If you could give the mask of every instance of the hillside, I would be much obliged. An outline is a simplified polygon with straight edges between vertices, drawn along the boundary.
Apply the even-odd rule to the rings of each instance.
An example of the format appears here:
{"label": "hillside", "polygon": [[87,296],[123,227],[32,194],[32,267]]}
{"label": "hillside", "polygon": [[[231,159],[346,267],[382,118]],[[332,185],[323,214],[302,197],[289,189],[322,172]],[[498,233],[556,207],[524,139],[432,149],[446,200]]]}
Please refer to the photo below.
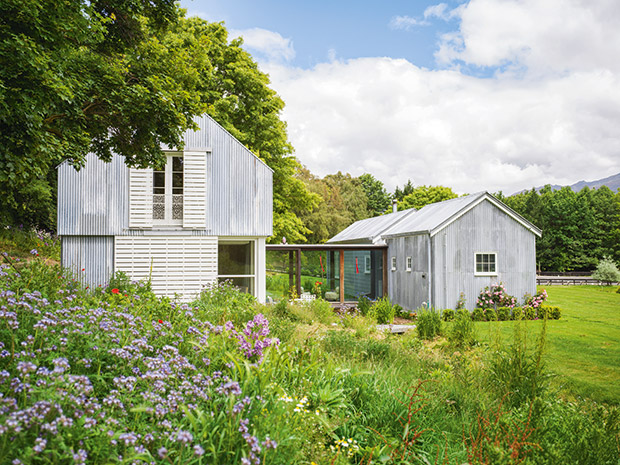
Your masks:
{"label": "hillside", "polygon": [[[588,181],[582,180],[575,183],[569,186],[574,192],[578,192],[585,187],[589,187],[590,189],[594,189],[598,188],[602,186],[606,186],[615,192],[620,188],[620,173],[601,179],[592,181]],[[565,186],[555,184],[550,186],[554,190],[558,190]],[[542,186],[535,187],[536,191],[539,191],[544,187]],[[520,191],[513,194],[515,195],[525,191]]]}

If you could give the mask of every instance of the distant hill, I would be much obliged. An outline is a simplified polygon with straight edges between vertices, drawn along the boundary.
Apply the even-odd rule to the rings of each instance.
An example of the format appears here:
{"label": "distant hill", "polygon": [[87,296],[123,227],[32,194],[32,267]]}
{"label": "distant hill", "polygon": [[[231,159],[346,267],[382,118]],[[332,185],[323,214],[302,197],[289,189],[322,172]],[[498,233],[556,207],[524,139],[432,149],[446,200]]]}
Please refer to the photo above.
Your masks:
{"label": "distant hill", "polygon": [[[619,173],[603,179],[591,181],[585,181],[583,180],[569,186],[573,191],[577,192],[585,187],[594,188],[598,188],[604,185],[611,189],[615,193],[620,187],[620,173]],[[552,190],[558,190],[565,186],[557,185],[551,185]],[[535,187],[536,191],[540,191],[543,186]],[[521,191],[514,194],[517,194],[525,191]]]}

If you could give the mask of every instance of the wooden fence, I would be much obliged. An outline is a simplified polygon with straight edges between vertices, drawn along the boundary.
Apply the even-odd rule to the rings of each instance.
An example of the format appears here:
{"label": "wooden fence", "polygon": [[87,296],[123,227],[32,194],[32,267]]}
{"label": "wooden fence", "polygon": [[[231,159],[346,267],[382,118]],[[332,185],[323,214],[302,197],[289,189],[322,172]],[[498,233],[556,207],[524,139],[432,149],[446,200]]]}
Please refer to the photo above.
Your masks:
{"label": "wooden fence", "polygon": [[589,275],[585,276],[561,274],[562,273],[553,273],[553,275],[538,275],[536,279],[537,285],[619,285],[620,283],[612,283],[596,280]]}

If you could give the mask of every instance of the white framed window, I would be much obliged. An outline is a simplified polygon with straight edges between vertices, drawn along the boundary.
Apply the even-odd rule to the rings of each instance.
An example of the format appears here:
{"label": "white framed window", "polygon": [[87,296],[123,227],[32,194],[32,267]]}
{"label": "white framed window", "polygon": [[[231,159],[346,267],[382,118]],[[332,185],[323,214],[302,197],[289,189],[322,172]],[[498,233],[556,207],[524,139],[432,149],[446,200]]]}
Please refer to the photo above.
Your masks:
{"label": "white framed window", "polygon": [[366,256],[365,258],[364,273],[366,274],[370,274],[371,272],[371,258],[370,256]]}
{"label": "white framed window", "polygon": [[497,275],[497,252],[475,252],[475,265],[474,274],[480,276],[493,276]]}
{"label": "white framed window", "polygon": [[396,257],[394,256],[392,257],[391,258],[391,271],[395,271],[397,270],[396,261]]}
{"label": "white framed window", "polygon": [[183,157],[181,153],[172,153],[167,155],[167,160],[165,165],[162,170],[153,170],[153,224],[159,224],[174,225],[183,223],[183,202],[184,186]]}
{"label": "white framed window", "polygon": [[244,292],[255,295],[256,266],[255,265],[255,241],[249,240],[244,241],[220,241],[218,244],[218,281],[222,281],[227,280]]}
{"label": "white framed window", "polygon": [[412,257],[406,257],[406,271],[410,272],[411,270],[412,272]]}

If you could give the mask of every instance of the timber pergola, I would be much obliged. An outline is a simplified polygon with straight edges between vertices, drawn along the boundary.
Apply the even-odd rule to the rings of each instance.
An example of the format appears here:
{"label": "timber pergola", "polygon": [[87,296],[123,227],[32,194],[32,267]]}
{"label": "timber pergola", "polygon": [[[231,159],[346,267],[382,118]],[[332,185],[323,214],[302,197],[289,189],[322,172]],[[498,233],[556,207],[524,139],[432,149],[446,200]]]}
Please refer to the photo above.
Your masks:
{"label": "timber pergola", "polygon": [[266,251],[272,251],[289,252],[289,287],[295,286],[297,294],[301,296],[301,251],[321,251],[339,253],[339,299],[341,304],[345,303],[344,280],[344,251],[371,251],[382,250],[383,290],[383,296],[387,295],[387,255],[388,249],[387,245],[362,244],[266,244]]}

